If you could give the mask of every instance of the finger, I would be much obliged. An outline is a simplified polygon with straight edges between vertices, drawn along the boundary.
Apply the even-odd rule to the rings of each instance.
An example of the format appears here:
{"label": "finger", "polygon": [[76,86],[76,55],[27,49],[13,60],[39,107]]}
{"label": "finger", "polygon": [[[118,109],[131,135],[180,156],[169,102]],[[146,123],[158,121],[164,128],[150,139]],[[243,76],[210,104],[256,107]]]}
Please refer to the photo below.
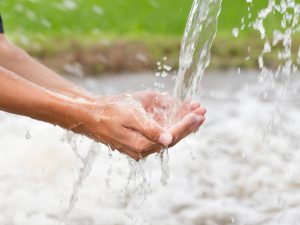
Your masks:
{"label": "finger", "polygon": [[169,132],[163,131],[165,130],[154,121],[152,120],[147,120],[141,128],[140,130],[141,134],[148,138],[149,139],[157,143],[159,143],[165,146],[167,146],[171,143],[173,138],[171,134]]}
{"label": "finger", "polygon": [[136,151],[134,152],[141,153],[153,150],[154,149],[158,149],[163,147],[163,146],[153,142],[148,139],[139,133],[133,130],[128,129],[128,134],[126,138],[127,144],[129,147],[127,148]]}
{"label": "finger", "polygon": [[163,149],[161,148],[157,148],[159,149],[153,149],[150,151],[149,151],[142,153],[142,157],[144,158],[148,157],[148,156],[153,154],[158,153]]}
{"label": "finger", "polygon": [[164,148],[164,146],[157,144],[153,145],[149,146],[151,145],[147,146],[145,146],[145,150],[141,153],[143,154],[147,154],[149,153],[151,154],[155,152],[159,152],[160,150]]}
{"label": "finger", "polygon": [[135,160],[139,160],[142,156],[142,155],[138,153],[131,150],[130,147],[129,147],[122,143],[116,142],[115,142],[111,144],[110,145],[111,148],[116,150],[122,154],[125,154]]}
{"label": "finger", "polygon": [[197,114],[195,115],[201,115],[199,116],[203,115],[202,116],[206,114],[207,110],[205,109],[206,108],[200,107],[198,108],[194,110],[193,109],[193,113]]}
{"label": "finger", "polygon": [[201,106],[199,102],[195,102],[190,105],[190,110],[193,111]]}
{"label": "finger", "polygon": [[[198,132],[201,125],[205,122],[205,117],[203,121],[203,122],[200,123],[199,126],[197,126],[192,130],[188,133],[190,134],[191,133],[197,133]],[[186,134],[186,136],[187,136],[187,135]]]}
{"label": "finger", "polygon": [[171,145],[169,146],[171,147],[173,146],[190,133],[194,130],[198,128],[204,121],[204,117],[202,116],[196,115],[193,113],[191,113],[189,114],[183,118],[184,119],[172,127],[170,129],[170,133],[171,131],[173,137],[173,141]]}
{"label": "finger", "polygon": [[159,124],[152,119],[148,118],[141,113],[135,110],[134,115],[133,115],[135,119],[134,120],[129,123],[131,124],[123,125],[127,128],[133,129],[134,130],[143,135],[143,136],[156,143],[159,143],[165,146],[168,146],[171,142],[172,144],[172,139],[173,139],[171,134],[163,129]]}
{"label": "finger", "polygon": [[200,126],[204,123],[205,119],[202,115],[201,117],[202,119],[198,122],[200,123],[196,123],[192,126],[191,126],[189,130],[187,130],[187,132],[182,134],[181,138],[178,139],[176,143],[175,141],[175,145],[177,143],[187,136],[192,133],[194,133],[198,131]]}

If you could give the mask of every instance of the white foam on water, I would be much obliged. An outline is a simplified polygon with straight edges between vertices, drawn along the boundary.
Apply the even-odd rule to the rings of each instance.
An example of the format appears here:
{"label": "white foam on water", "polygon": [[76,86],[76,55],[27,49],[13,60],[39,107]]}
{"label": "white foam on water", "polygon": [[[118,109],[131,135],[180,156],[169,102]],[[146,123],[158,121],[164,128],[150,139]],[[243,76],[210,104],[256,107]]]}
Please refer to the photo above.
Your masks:
{"label": "white foam on water", "polygon": [[[117,224],[165,224],[169,225],[220,224],[247,224],[286,225],[295,224],[299,221],[300,197],[298,190],[300,186],[299,167],[300,155],[299,148],[300,144],[299,91],[299,82],[296,78],[288,91],[288,98],[284,105],[286,111],[284,115],[283,134],[265,132],[270,116],[273,112],[273,101],[263,99],[262,84],[257,84],[254,76],[222,74],[218,75],[211,74],[203,79],[204,88],[202,99],[209,112],[205,126],[198,134],[189,137],[177,146],[169,150],[170,177],[167,186],[162,186],[160,182],[161,170],[159,162],[154,155],[142,164],[147,188],[140,190],[147,190],[147,198],[142,201],[136,197],[136,184],[130,183],[127,193],[128,204],[124,206],[124,191],[127,185],[130,172],[127,158],[114,151],[111,158],[104,147],[95,159],[91,173],[84,181],[78,195],[78,201],[66,224],[112,225]],[[68,206],[74,183],[78,178],[78,171],[82,166],[82,162],[74,153],[67,143],[60,140],[64,133],[62,129],[22,117],[1,113],[0,140],[0,210],[0,223],[14,225],[57,224]],[[85,156],[91,144],[90,140],[83,138],[77,144],[78,154]],[[111,163],[110,189],[106,186],[107,173]],[[29,129],[32,137],[28,140],[23,136]]]}

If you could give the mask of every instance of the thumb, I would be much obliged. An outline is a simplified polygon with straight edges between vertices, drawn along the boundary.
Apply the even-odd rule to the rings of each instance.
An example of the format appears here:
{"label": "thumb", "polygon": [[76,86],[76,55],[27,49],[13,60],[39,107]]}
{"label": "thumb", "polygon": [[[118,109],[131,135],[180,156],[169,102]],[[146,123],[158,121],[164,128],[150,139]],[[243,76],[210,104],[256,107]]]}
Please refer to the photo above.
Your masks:
{"label": "thumb", "polygon": [[135,120],[135,122],[130,124],[131,126],[127,128],[129,128],[134,130],[153,142],[158,143],[164,146],[167,146],[172,143],[173,139],[172,135],[170,132],[166,131],[155,121],[153,119],[142,117],[143,118],[139,118],[139,120]]}
{"label": "thumb", "polygon": [[172,135],[170,132],[166,131],[158,124],[153,120],[151,119],[147,119],[141,127],[141,128],[139,131],[140,133],[149,139],[155,142],[157,142],[165,146],[167,146],[172,143],[173,139]]}

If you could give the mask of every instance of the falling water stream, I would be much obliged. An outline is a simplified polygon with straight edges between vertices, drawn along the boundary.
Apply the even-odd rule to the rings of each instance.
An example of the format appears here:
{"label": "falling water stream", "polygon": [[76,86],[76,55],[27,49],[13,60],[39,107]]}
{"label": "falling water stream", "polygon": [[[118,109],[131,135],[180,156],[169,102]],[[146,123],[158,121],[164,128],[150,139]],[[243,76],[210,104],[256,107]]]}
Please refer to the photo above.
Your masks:
{"label": "falling water stream", "polygon": [[[210,50],[217,31],[217,26],[218,18],[221,8],[221,4],[222,0],[194,0],[187,23],[181,45],[179,64],[179,68],[174,91],[175,95],[175,99],[181,100],[189,100],[194,98],[199,92],[199,85],[205,70],[208,66],[210,61]],[[76,204],[79,189],[83,181],[88,175],[96,154],[94,147],[89,150],[88,154],[85,159],[77,152],[76,141],[72,135],[68,134],[67,139],[74,153],[83,163],[81,170],[80,168],[78,179],[75,181],[71,197],[68,208],[63,215],[62,224],[65,224],[69,214]],[[143,166],[143,160],[136,162],[132,160],[129,160],[130,170],[127,187],[129,186],[132,180],[136,187],[131,192],[135,193],[135,199],[142,201],[147,193],[147,188],[149,182],[146,178]],[[166,186],[169,175],[169,169],[168,165],[169,161],[168,150],[167,148],[161,151],[158,155],[160,161],[162,173],[161,178],[161,183]],[[127,190],[129,188],[125,188],[124,201],[128,201],[126,197],[128,195]],[[168,122],[170,123],[177,122],[173,120]],[[174,108],[174,113],[176,110],[176,105]]]}
{"label": "falling water stream", "polygon": [[[280,122],[280,102],[284,99],[290,78],[291,73],[297,71],[297,67],[300,63],[300,48],[299,48],[297,57],[293,57],[292,51],[293,45],[293,35],[300,31],[299,21],[300,5],[294,0],[269,0],[267,6],[259,12],[257,18],[248,24],[245,24],[247,19],[243,18],[241,28],[233,28],[233,35],[237,37],[240,31],[247,27],[251,27],[255,30],[259,31],[261,38],[265,43],[261,53],[258,58],[258,64],[261,72],[257,81],[262,82],[267,81],[272,84],[274,94],[274,104],[277,114],[271,122],[270,129]],[[175,98],[179,101],[191,100],[200,94],[200,82],[203,75],[210,62],[210,50],[217,31],[218,17],[220,13],[222,0],[194,0],[190,13],[184,34],[181,45],[179,64],[179,68],[175,84],[174,92]],[[64,222],[75,205],[79,188],[90,169],[97,153],[94,147],[91,148],[86,158],[81,157],[76,150],[76,144],[69,138],[73,150],[77,156],[83,163],[78,180],[75,182],[73,192],[68,209],[64,215]],[[140,200],[145,197],[149,183],[146,178],[143,164],[143,160],[137,163],[129,159],[130,171],[127,188],[133,180],[136,186],[133,192]],[[159,155],[162,171],[162,176],[161,180],[162,184],[166,184],[169,176],[168,161],[168,150],[164,149]],[[272,51],[276,46],[278,51],[277,57],[280,62],[275,70],[267,67],[264,63],[264,56]],[[279,27],[270,32],[264,27],[264,22],[271,14],[278,14],[282,15]],[[247,18],[250,20],[253,16],[251,9],[254,3],[250,0],[246,0],[249,5]],[[127,201],[126,196],[127,187],[123,198]],[[173,120],[168,123],[173,123]]]}
{"label": "falling water stream", "polygon": [[194,98],[199,92],[200,82],[203,75],[210,62],[210,49],[217,32],[218,18],[221,8],[222,0],[194,0],[193,5],[188,20],[181,45],[178,74],[175,85],[175,98],[181,100],[188,100]]}

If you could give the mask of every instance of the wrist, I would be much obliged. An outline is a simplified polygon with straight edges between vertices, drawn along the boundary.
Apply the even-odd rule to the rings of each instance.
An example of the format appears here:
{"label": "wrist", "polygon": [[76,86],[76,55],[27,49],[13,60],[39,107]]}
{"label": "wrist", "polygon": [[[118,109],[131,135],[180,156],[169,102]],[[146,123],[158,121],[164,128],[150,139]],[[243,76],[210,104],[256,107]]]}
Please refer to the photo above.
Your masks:
{"label": "wrist", "polygon": [[53,124],[58,125],[63,128],[70,130],[73,130],[74,128],[86,123],[86,121],[91,119],[91,114],[93,106],[90,102],[84,99],[76,99],[68,97],[64,95],[60,95],[49,93],[49,100],[46,104],[46,109],[48,109],[47,121]]}
{"label": "wrist", "polygon": [[93,93],[86,90],[85,89],[76,87],[76,88],[70,90],[70,89],[68,90],[64,93],[63,94],[68,97],[73,98],[75,100],[81,100],[92,101],[97,98],[95,97],[98,95],[93,94]]}

